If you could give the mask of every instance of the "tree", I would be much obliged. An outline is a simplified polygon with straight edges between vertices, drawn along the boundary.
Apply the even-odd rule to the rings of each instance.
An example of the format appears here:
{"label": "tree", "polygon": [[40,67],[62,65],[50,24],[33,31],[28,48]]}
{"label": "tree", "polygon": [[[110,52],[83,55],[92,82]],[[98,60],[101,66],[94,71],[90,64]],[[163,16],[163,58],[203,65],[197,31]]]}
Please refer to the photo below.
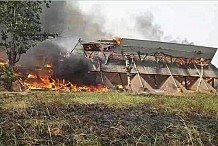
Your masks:
{"label": "tree", "polygon": [[[49,7],[49,3],[51,2],[43,1],[45,2],[37,1],[27,1],[23,0],[25,1],[0,1],[0,28],[1,32],[0,47],[6,50],[8,58],[8,66],[12,73],[16,63],[20,60],[21,55],[31,48],[37,45],[38,42],[41,42],[47,40],[45,39],[53,38],[57,36],[57,34],[43,31],[42,28],[40,20],[40,15],[44,6],[45,5],[48,9]],[[12,83],[13,82],[9,81],[6,88],[9,90],[13,90]]]}

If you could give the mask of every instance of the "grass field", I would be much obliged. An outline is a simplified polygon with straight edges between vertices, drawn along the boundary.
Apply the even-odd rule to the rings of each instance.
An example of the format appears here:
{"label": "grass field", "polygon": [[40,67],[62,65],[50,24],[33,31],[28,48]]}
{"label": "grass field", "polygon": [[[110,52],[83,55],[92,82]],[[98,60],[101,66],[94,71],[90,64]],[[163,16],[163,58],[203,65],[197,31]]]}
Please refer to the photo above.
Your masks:
{"label": "grass field", "polygon": [[84,92],[70,93],[46,92],[24,92],[22,93],[0,93],[0,145],[58,145],[62,146],[67,145],[96,146],[101,145],[127,145],[140,146],[146,145],[150,146],[169,145],[175,146],[186,145],[209,145],[218,145],[218,99],[217,95],[211,94],[190,94],[178,96],[148,95],[144,96],[121,93],[110,92],[100,93],[88,93]]}

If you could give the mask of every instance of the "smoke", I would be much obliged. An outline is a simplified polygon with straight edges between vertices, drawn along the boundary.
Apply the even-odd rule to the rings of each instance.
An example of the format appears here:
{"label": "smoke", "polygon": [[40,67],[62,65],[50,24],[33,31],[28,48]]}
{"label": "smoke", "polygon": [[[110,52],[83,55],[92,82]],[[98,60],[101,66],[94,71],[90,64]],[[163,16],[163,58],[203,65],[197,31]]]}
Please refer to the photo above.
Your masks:
{"label": "smoke", "polygon": [[69,32],[75,35],[75,37],[78,37],[90,40],[102,38],[104,39],[111,36],[110,34],[103,31],[102,29],[103,23],[103,18],[96,19],[97,16],[95,15],[86,15],[82,14],[76,2],[72,2],[73,5],[66,8],[68,13],[68,14],[66,21],[67,25],[68,23],[68,27],[67,31],[69,34]]}
{"label": "smoke", "polygon": [[70,51],[72,48],[77,42],[79,38],[86,40],[93,40],[110,38],[111,34],[104,32],[103,28],[102,27],[104,20],[103,18],[96,19],[96,16],[90,15],[86,15],[82,13],[77,2],[61,1],[53,1],[48,9],[47,8],[43,9],[42,17],[41,21],[42,19],[43,30],[51,32],[56,32],[60,35],[53,41],[56,43],[62,46],[67,50]]}
{"label": "smoke", "polygon": [[194,42],[189,42],[186,38],[181,40],[178,38],[176,39],[168,41],[172,43],[177,43],[190,45],[194,45]]}
{"label": "smoke", "polygon": [[66,8],[66,2],[64,1],[54,1],[50,4],[50,8],[45,7],[44,5],[43,10],[41,17],[42,27],[43,31],[51,32],[55,32],[59,34],[63,32],[66,24],[65,22],[66,18],[66,11],[65,6]]}
{"label": "smoke", "polygon": [[160,41],[163,37],[164,32],[161,29],[159,25],[153,23],[153,14],[150,12],[148,11],[144,13],[144,14],[136,16],[135,20],[136,22],[135,26],[137,30],[143,37],[147,39],[156,40]]}
{"label": "smoke", "polygon": [[[54,67],[53,78],[65,79],[74,83],[82,84],[85,83],[94,83],[93,78],[88,77],[87,74],[89,67],[88,62],[83,58],[73,55],[66,58],[63,58],[62,54],[72,50],[79,38],[86,40],[94,40],[111,38],[113,36],[111,34],[104,31],[102,25],[103,27],[104,19],[100,16],[91,14],[87,15],[83,14],[79,7],[77,2],[57,1],[52,1],[50,8],[44,8],[41,16],[42,28],[44,31],[58,33],[59,35],[57,38],[38,44],[38,46],[27,51],[27,53],[23,55],[21,60],[19,63],[28,67],[32,67],[36,65],[40,66],[48,63],[52,63]],[[154,18],[152,12],[146,12],[145,14],[139,15],[135,17],[135,28],[145,39],[158,40],[160,41],[164,39],[164,32],[161,27],[153,22]],[[183,42],[187,43],[188,41]]]}
{"label": "smoke", "polygon": [[50,41],[46,41],[37,45],[36,47],[29,50],[28,50],[26,54],[23,54],[21,59],[18,63],[29,68],[30,67],[38,66],[42,66],[46,64],[56,63],[60,55],[60,54],[65,52],[63,48],[54,43]]}
{"label": "smoke", "polygon": [[63,79],[73,82],[71,83],[84,84],[95,83],[94,78],[90,78],[87,74],[89,67],[87,60],[81,57],[72,54],[67,57],[63,57],[63,54],[73,49],[79,38],[86,40],[93,40],[101,38],[103,39],[112,36],[108,33],[104,33],[100,24],[103,22],[103,18],[95,19],[96,17],[89,15],[84,15],[80,10],[77,2],[71,2],[70,4],[66,1],[52,1],[49,8],[44,7],[41,15],[42,29],[44,31],[54,33],[58,33],[59,35],[57,38],[40,43],[35,47],[27,51],[27,53],[23,55],[19,63],[29,68],[33,68],[36,66],[41,66],[47,64],[53,64],[53,78]]}
{"label": "smoke", "polygon": [[178,38],[174,38],[171,36],[164,36],[164,31],[162,30],[160,25],[156,24],[154,24],[154,18],[153,14],[149,11],[148,11],[144,13],[135,17],[135,27],[138,33],[145,39],[153,40],[158,41],[165,41],[173,43],[189,44],[193,45],[194,44],[193,42],[189,42],[186,38],[182,39]]}
{"label": "smoke", "polygon": [[84,57],[79,56],[72,54],[66,54],[66,52],[64,48],[50,41],[47,41],[40,44],[36,47],[35,48],[28,51],[27,53],[23,55],[21,60],[19,63],[27,69],[31,71],[35,70],[36,68],[41,67],[43,68],[45,64],[51,64],[53,65],[52,72],[52,78],[55,79],[63,79],[72,83],[80,85],[89,84],[93,84],[91,85],[97,84],[95,80],[96,76],[92,76],[92,77],[87,74],[89,70],[89,65],[87,61]]}
{"label": "smoke", "polygon": [[97,84],[95,78],[96,80],[96,76],[92,76],[88,74],[89,69],[89,65],[84,58],[75,55],[71,55],[68,57],[62,57],[61,60],[58,61],[53,68],[53,74],[52,78],[57,79],[63,79],[71,82],[72,83],[79,85],[84,85],[84,84],[88,85],[92,84],[91,85]]}

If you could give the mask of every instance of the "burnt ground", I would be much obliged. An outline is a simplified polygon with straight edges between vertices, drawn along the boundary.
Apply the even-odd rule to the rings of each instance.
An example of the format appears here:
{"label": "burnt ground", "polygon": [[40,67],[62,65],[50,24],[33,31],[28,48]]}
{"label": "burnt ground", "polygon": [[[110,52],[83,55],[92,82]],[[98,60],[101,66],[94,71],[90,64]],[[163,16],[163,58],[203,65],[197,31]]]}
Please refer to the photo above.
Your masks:
{"label": "burnt ground", "polygon": [[[218,121],[216,117],[211,115],[200,113],[202,112],[192,112],[170,111],[153,107],[147,103],[142,103],[129,106],[118,106],[114,103],[112,107],[100,101],[102,97],[100,97],[98,102],[94,101],[102,94],[97,93],[97,97],[96,97],[95,93],[89,93],[88,95],[93,95],[92,103],[85,103],[79,100],[88,94],[81,93],[81,98],[79,92],[75,96],[71,96],[71,94],[62,95],[56,94],[52,94],[52,96],[42,97],[41,96],[46,94],[36,94],[17,96],[19,95],[4,95],[0,101],[0,145],[88,145],[86,146],[95,145],[171,145],[218,145]],[[104,96],[112,96],[119,93],[105,94]],[[69,98],[73,100],[64,100]],[[136,97],[140,99],[144,97]],[[128,100],[129,97],[124,97]],[[28,102],[32,104],[26,104]]]}

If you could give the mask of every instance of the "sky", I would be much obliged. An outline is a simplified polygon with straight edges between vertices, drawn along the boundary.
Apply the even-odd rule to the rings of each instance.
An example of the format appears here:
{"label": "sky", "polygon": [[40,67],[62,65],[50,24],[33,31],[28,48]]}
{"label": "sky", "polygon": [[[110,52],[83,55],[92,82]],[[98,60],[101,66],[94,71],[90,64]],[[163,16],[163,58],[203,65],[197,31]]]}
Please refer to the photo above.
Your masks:
{"label": "sky", "polygon": [[139,25],[137,20],[140,16],[144,16],[151,21],[151,25],[156,28],[151,32],[158,30],[161,34],[161,41],[170,41],[175,40],[179,42],[186,39],[188,42],[192,42],[196,45],[206,46],[211,47],[218,47],[218,2],[214,1],[149,1],[78,1],[79,7],[82,12],[87,15],[93,15],[93,21],[101,25],[104,31],[110,33],[114,36],[118,36],[122,38],[146,39],[156,39],[146,35],[147,31],[144,30],[142,24],[147,24],[144,22]]}

